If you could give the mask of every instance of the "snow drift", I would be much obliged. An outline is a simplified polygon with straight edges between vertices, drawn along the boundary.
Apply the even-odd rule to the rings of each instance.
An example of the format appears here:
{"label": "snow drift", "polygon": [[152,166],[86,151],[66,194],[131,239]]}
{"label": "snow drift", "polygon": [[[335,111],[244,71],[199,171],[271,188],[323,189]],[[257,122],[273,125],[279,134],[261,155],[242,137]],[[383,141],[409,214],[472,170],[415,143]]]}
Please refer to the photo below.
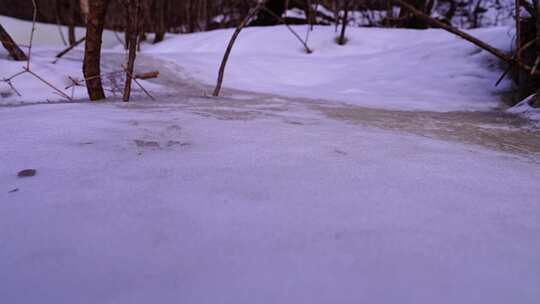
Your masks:
{"label": "snow drift", "polygon": [[[348,32],[349,43],[342,47],[333,42],[337,35],[332,27],[317,27],[310,34],[309,45],[315,52],[309,55],[304,52],[301,44],[284,26],[247,28],[239,36],[227,68],[224,86],[232,88],[282,95],[341,101],[364,106],[395,109],[440,111],[485,110],[501,106],[499,94],[511,85],[506,81],[499,89],[493,86],[501,73],[497,59],[465,41],[439,29],[419,30],[363,28],[351,28]],[[171,61],[181,66],[186,75],[208,84],[214,84],[220,61],[233,30],[218,30],[210,32],[175,36],[156,46],[147,47],[145,52]],[[511,36],[507,27],[472,30],[472,34],[502,49],[510,48]],[[295,30],[303,35],[307,26],[294,26]]]}

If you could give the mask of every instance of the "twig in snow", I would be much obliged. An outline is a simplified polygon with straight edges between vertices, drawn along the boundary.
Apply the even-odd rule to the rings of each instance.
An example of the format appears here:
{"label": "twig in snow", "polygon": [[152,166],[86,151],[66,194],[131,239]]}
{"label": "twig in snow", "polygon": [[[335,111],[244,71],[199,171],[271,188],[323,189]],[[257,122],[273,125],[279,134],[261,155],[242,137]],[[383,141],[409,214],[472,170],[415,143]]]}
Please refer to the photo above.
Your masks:
{"label": "twig in snow", "polygon": [[12,80],[17,77],[27,73],[31,75],[54,90],[55,93],[72,102],[72,98],[53,85],[53,84],[46,80],[42,77],[31,70],[31,65],[32,49],[34,37],[34,34],[36,30],[37,10],[37,5],[35,0],[32,0],[33,10],[33,14],[32,27],[29,42],[28,48],[27,63],[25,67],[23,67],[23,71],[17,73],[13,75],[8,78],[4,78],[3,81],[7,83],[10,87],[18,96],[22,96],[17,89],[13,86]]}
{"label": "twig in snow", "polygon": [[20,97],[22,96],[16,88],[15,88],[10,79],[4,79],[4,80],[13,91]]}
{"label": "twig in snow", "polygon": [[70,101],[73,99],[59,89],[43,78],[29,69],[27,68],[25,68],[26,72],[27,72],[45,84],[55,90],[59,94]]}

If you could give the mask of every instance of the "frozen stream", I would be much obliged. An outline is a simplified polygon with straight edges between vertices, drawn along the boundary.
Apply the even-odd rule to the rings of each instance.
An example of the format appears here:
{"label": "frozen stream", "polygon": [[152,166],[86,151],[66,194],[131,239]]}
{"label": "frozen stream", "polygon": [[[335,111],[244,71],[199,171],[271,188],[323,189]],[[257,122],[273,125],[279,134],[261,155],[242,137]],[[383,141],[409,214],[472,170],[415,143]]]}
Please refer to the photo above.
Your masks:
{"label": "frozen stream", "polygon": [[525,118],[496,109],[492,111],[458,112],[400,111],[370,108],[351,105],[345,103],[259,94],[234,90],[224,90],[221,98],[198,98],[203,95],[210,95],[214,87],[205,86],[184,78],[178,72],[181,68],[144,55],[139,58],[141,70],[159,69],[162,75],[157,82],[175,91],[159,100],[168,104],[173,103],[195,112],[219,117],[223,119],[251,119],[269,116],[282,117],[284,122],[292,124],[304,124],[300,119],[289,119],[300,109],[320,114],[319,119],[332,119],[358,125],[414,134],[429,137],[479,145],[498,150],[531,155],[534,160],[540,152],[540,128]]}

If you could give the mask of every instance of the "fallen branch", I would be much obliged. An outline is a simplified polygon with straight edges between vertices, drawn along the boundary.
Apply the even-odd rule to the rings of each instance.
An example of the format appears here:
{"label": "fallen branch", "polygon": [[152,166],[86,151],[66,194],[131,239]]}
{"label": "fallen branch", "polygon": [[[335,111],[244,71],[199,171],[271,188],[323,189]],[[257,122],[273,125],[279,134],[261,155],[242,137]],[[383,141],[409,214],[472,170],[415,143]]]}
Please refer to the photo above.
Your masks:
{"label": "fallen branch", "polygon": [[135,79],[139,79],[144,80],[151,79],[159,77],[160,72],[158,71],[152,71],[150,72],[135,74]]}
{"label": "fallen branch", "polygon": [[9,53],[12,58],[17,61],[24,61],[28,60],[28,59],[25,53],[21,50],[1,24],[0,25],[0,40],[2,44]]}
{"label": "fallen branch", "polygon": [[55,56],[56,58],[53,62],[53,64],[56,64],[61,58],[86,40],[86,37],[83,37],[77,41],[73,44],[68,47],[61,52],[59,53]]}
{"label": "fallen branch", "polygon": [[501,75],[497,81],[496,82],[494,86],[497,87],[498,87],[498,86],[509,72],[511,69],[513,65],[509,65]]}
{"label": "fallen branch", "polygon": [[[442,22],[430,16],[419,10],[413,6],[402,0],[393,0],[397,3],[404,8],[408,10],[415,15],[425,20],[432,25],[439,27],[460,37],[466,40],[483,49],[504,61],[511,63],[517,63],[517,61],[502,51],[472,36],[452,26]],[[523,65],[519,64],[520,66],[524,67]]]}
{"label": "fallen branch", "polygon": [[[520,48],[512,58],[514,61],[516,57],[517,56],[522,54],[522,53],[536,42],[538,42],[536,38],[528,42]],[[512,68],[514,66],[511,62],[503,73],[495,83],[495,87],[497,87],[509,72]],[[531,71],[531,75],[535,74],[535,68],[533,67]]]}
{"label": "fallen branch", "polygon": [[138,87],[150,98],[155,101],[155,99],[142,85],[137,79],[138,78],[134,77],[125,65],[122,65],[127,76],[128,77],[133,80]]}

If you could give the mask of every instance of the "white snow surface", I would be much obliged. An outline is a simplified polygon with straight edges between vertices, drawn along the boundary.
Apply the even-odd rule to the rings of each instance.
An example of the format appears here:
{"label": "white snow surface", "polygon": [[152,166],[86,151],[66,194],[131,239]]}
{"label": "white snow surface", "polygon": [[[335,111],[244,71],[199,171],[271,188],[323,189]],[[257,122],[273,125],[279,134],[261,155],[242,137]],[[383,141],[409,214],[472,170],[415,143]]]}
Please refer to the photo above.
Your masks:
{"label": "white snow surface", "polygon": [[[57,25],[36,23],[36,31],[34,35],[32,55],[31,70],[39,76],[69,96],[75,99],[84,99],[88,97],[85,87],[78,87],[65,89],[73,83],[68,77],[79,80],[84,79],[82,72],[82,57],[80,52],[74,51],[63,58],[57,64],[53,64],[56,55],[66,47],[62,43]],[[67,100],[46,84],[29,74],[24,74],[13,79],[12,84],[21,96],[17,95],[7,83],[0,81],[0,104],[7,105],[12,105],[28,103],[43,103],[63,100]],[[17,19],[4,16],[0,16],[0,22],[25,53],[28,52],[32,22]],[[11,60],[8,56],[7,51],[0,47],[0,80],[10,77],[22,71],[27,62],[18,62]],[[119,44],[111,31],[105,31],[103,41],[103,47],[105,51]],[[85,28],[76,28],[77,37],[83,37],[85,33]],[[64,32],[67,38],[67,27],[60,27]],[[84,45],[78,46],[76,50],[84,50]]]}
{"label": "white snow surface", "polygon": [[[283,26],[247,28],[241,33],[233,50],[226,72],[224,86],[232,88],[282,95],[341,101],[364,106],[392,109],[437,111],[486,110],[501,106],[499,94],[508,88],[511,83],[505,82],[497,89],[494,85],[501,73],[497,59],[469,43],[442,30],[417,30],[362,28],[349,28],[348,33],[349,43],[345,46],[340,46],[335,43],[336,34],[333,27],[317,27],[310,35],[309,46],[314,50],[314,54],[306,54],[298,40]],[[159,45],[147,47],[144,52],[168,60],[182,66],[184,75],[209,84],[215,84],[218,68],[232,33],[230,29],[170,37]],[[474,35],[501,49],[509,49],[511,42],[511,34],[506,26],[469,31]],[[292,27],[303,36],[308,26]]]}
{"label": "white snow surface", "polygon": [[[23,45],[28,45],[29,43],[32,26],[32,22],[27,21],[0,15],[0,22],[3,26],[17,43]],[[59,26],[57,25],[41,23],[36,23],[36,30],[34,34],[34,46],[50,46],[65,47],[59,32]],[[106,30],[105,29],[103,37],[103,48],[110,48],[116,46],[119,42],[112,31]],[[76,37],[79,39],[86,35],[86,28],[76,27]],[[68,39],[67,28],[66,26],[60,26],[66,40]]]}
{"label": "white snow surface", "polygon": [[[72,93],[72,89],[65,89],[73,83],[68,77],[79,80],[84,79],[82,71],[82,62],[79,60],[63,60],[57,64],[53,64],[54,57],[58,52],[56,49],[42,46],[36,46],[33,51],[32,61],[30,67],[33,72],[69,96],[75,99],[83,99],[87,98],[87,92],[85,87],[74,87]],[[0,104],[7,105],[13,105],[29,103],[43,103],[62,100],[66,100],[53,89],[37,78],[28,73],[12,78],[11,83],[20,96],[4,81],[0,81]],[[25,68],[28,62],[19,62],[11,60],[5,50],[0,49],[0,80],[11,77],[20,72]]]}
{"label": "white snow surface", "polygon": [[[444,113],[377,110],[359,107],[433,111],[484,110],[500,106],[493,84],[500,73],[492,57],[439,30],[420,31],[367,29],[351,29],[349,46],[335,46],[331,28],[317,28],[309,40],[316,53],[306,55],[284,27],[247,29],[242,33],[228,67],[225,87],[276,95],[225,90],[225,98],[202,98],[199,81],[213,85],[230,30],[172,37],[159,46],[146,46],[138,68],[156,68],[163,72],[157,83],[144,83],[159,98],[155,102],[134,97],[134,103],[64,103],[13,106],[61,99],[33,78],[17,78],[14,83],[24,96],[16,97],[9,88],[0,87],[0,237],[0,302],[13,304],[42,303],[120,304],[153,303],[480,303],[537,303],[540,295],[540,202],[537,191],[540,178],[540,142],[537,129],[522,128],[519,118],[497,112],[475,113]],[[49,62],[60,47],[37,45],[31,66],[57,86],[65,85],[67,75],[80,75],[81,53],[79,49],[54,66]],[[503,27],[470,32],[503,48],[510,41]],[[4,51],[0,52],[0,78],[19,70],[24,63],[9,61]],[[122,62],[122,53],[114,48],[104,53],[104,70],[112,70]],[[36,177],[17,178],[22,169],[37,169]]]}
{"label": "white snow surface", "polygon": [[[200,99],[186,103],[78,104],[56,104],[0,108],[0,297],[4,303],[350,303],[536,303],[540,296],[540,204],[537,187],[540,171],[538,154],[528,157],[404,133],[393,132],[332,120],[306,109],[280,112],[278,104],[255,104],[243,110],[226,101],[219,105]],[[36,177],[23,179],[15,177],[19,169],[37,168]]]}

